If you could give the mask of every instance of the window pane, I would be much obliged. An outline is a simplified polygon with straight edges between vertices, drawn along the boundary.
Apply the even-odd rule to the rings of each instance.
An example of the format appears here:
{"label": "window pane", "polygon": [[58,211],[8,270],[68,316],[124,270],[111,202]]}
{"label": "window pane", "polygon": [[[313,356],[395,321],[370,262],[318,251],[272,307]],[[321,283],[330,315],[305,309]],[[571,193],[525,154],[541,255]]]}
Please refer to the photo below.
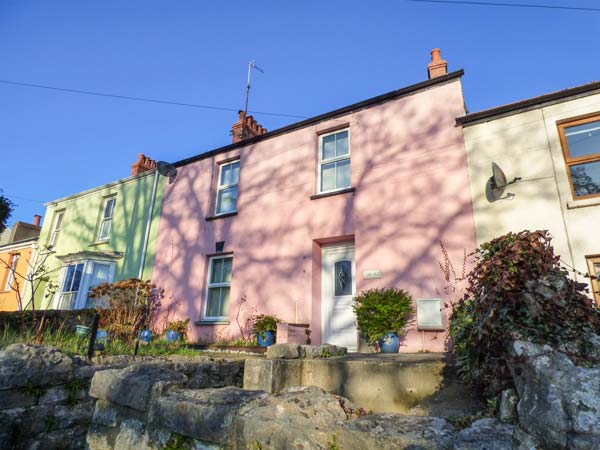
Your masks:
{"label": "window pane", "polygon": [[226,258],[222,259],[223,263],[222,270],[222,282],[231,282],[232,274],[232,258]]}
{"label": "window pane", "polygon": [[61,227],[61,225],[63,217],[63,213],[59,213],[57,217],[54,229],[57,230],[59,230]]}
{"label": "window pane", "polygon": [[75,268],[75,269],[71,291],[76,292],[79,290],[80,283],[81,281],[83,270],[83,264],[77,264]]}
{"label": "window pane", "polygon": [[334,136],[336,136],[336,156],[340,156],[348,154],[348,131],[345,131],[338,133]]}
{"label": "window pane", "polygon": [[220,316],[228,316],[228,308],[230,292],[230,287],[225,287],[221,288],[221,301]]}
{"label": "window pane", "polygon": [[334,282],[335,288],[335,296],[348,295],[352,295],[352,277],[351,262],[346,260],[342,261],[335,262],[335,266],[334,274],[335,278]]}
{"label": "window pane", "polygon": [[208,291],[206,314],[207,317],[219,317],[221,290],[223,288],[210,288]]}
{"label": "window pane", "polygon": [[112,217],[112,213],[113,207],[115,203],[114,199],[111,198],[110,200],[107,200],[105,205],[104,206],[104,213],[103,218],[105,219],[109,219],[107,218]]}
{"label": "window pane", "polygon": [[335,140],[335,135],[324,136],[322,143],[322,158],[323,160],[335,157],[336,152],[335,147],[336,147]]}
{"label": "window pane", "polygon": [[71,265],[67,267],[67,270],[63,286],[63,292],[70,292],[75,269],[75,265]]}
{"label": "window pane", "polygon": [[217,214],[222,214],[236,211],[238,192],[237,186],[221,190],[218,192],[217,201]]}
{"label": "window pane", "polygon": [[335,189],[335,183],[336,185],[335,176],[335,163],[322,164],[321,175],[321,191],[325,192],[331,190]]}
{"label": "window pane", "polygon": [[101,222],[100,226],[99,235],[99,240],[104,240],[109,239],[112,225],[112,219],[106,219]]}
{"label": "window pane", "polygon": [[600,121],[596,121],[590,123],[566,128],[565,133],[568,144],[570,156],[573,157],[580,157],[596,153],[600,153]]}
{"label": "window pane", "polygon": [[212,284],[215,283],[220,283],[222,282],[223,260],[224,259],[213,259],[212,262],[212,271],[209,282]]}
{"label": "window pane", "polygon": [[350,185],[350,160],[348,159],[346,160],[340,161],[336,163],[336,188],[340,189],[352,186]]}
{"label": "window pane", "polygon": [[221,175],[220,186],[230,185],[238,183],[239,177],[239,171],[240,165],[239,161],[234,163],[223,165],[221,169]]}
{"label": "window pane", "polygon": [[600,161],[595,162],[570,166],[570,171],[573,187],[575,192],[575,196],[583,196],[591,194],[596,194],[600,193]]}

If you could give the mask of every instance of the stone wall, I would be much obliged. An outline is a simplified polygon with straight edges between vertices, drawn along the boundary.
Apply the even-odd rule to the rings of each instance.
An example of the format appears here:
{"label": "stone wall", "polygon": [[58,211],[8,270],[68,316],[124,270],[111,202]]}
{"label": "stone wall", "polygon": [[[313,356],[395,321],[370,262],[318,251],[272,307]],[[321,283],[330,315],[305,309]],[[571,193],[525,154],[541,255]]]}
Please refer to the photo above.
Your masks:
{"label": "stone wall", "polygon": [[[96,399],[88,394],[92,377],[97,373],[98,380],[129,367],[148,367],[148,371],[174,373],[186,381],[186,386],[192,388],[230,386],[241,386],[242,382],[244,361],[221,361],[206,357],[189,358],[179,357],[139,357],[135,359],[131,356],[99,357],[91,365],[78,357],[71,357],[54,348],[20,344],[13,344],[0,353],[0,450],[82,450],[86,448],[86,437],[92,420]],[[120,403],[125,398],[138,407],[143,400],[135,397],[135,386],[144,382],[135,376],[118,389],[111,387],[113,394],[119,397]]]}

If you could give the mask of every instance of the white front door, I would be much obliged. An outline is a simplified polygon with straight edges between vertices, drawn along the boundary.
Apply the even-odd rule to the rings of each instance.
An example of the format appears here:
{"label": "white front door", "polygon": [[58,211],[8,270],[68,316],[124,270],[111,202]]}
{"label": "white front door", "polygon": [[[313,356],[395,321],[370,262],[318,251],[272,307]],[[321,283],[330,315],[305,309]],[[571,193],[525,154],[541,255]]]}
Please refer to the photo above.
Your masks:
{"label": "white front door", "polygon": [[326,343],[346,347],[353,352],[357,351],[358,339],[355,316],[352,306],[356,288],[355,277],[355,252],[353,243],[322,248],[322,341]]}

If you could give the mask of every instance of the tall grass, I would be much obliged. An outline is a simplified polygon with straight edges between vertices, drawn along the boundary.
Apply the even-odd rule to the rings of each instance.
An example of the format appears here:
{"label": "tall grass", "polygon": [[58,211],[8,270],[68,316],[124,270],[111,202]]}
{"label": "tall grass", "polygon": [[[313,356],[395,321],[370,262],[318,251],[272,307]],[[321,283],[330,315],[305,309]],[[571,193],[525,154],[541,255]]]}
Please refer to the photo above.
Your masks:
{"label": "tall grass", "polygon": [[[62,328],[57,329],[46,329],[37,341],[33,332],[29,331],[24,334],[21,330],[18,331],[5,326],[0,331],[0,351],[12,344],[19,343],[33,343],[55,347],[67,354],[84,356],[87,352],[89,337],[82,338],[69,331]],[[144,356],[165,356],[170,355],[193,356],[198,356],[201,352],[188,347],[183,344],[174,344],[159,340],[155,340],[147,345],[140,345],[137,355]],[[118,339],[110,339],[105,345],[101,352],[96,351],[96,354],[117,355],[134,355],[134,345]]]}

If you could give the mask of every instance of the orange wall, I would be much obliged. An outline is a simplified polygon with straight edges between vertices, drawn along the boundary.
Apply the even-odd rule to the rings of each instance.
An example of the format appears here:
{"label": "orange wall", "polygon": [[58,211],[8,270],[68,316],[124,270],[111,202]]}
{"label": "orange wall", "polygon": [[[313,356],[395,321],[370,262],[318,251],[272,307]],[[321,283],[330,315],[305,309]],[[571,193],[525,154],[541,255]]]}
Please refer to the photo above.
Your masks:
{"label": "orange wall", "polygon": [[[31,244],[27,247],[19,248],[8,251],[0,252],[0,311],[14,311],[18,309],[18,296],[14,289],[6,290],[5,289],[9,271],[5,263],[10,264],[11,258],[11,254],[19,253],[20,255],[16,268],[16,272],[24,276],[27,274],[28,266],[32,252]],[[19,281],[20,291],[23,292],[23,280],[17,275],[14,277]]]}

